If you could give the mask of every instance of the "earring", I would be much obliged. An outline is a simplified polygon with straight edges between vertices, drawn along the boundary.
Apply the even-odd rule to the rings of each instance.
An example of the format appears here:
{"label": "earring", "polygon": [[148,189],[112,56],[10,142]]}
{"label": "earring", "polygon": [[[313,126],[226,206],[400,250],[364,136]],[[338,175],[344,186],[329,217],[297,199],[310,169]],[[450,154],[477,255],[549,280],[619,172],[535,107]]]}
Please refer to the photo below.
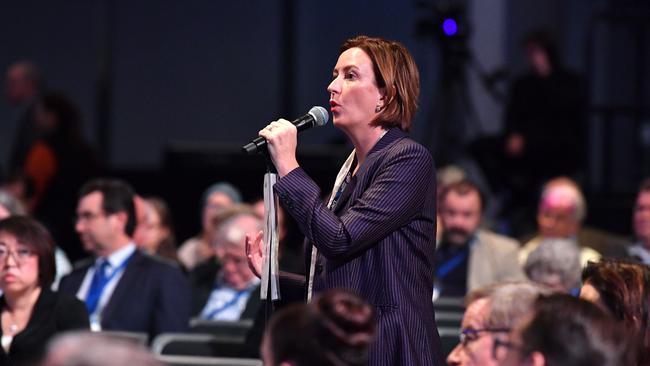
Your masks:
{"label": "earring", "polygon": [[381,111],[383,107],[379,105],[377,105],[375,109],[375,113],[377,113],[381,112]]}

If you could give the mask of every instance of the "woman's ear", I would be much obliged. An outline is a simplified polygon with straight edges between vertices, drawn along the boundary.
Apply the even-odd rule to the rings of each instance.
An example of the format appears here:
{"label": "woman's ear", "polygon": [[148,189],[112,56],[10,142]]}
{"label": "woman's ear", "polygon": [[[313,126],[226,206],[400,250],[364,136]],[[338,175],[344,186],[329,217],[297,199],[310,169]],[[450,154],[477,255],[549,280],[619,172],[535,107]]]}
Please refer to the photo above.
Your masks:
{"label": "woman's ear", "polygon": [[387,92],[386,87],[381,87],[383,88],[379,88],[380,98],[380,102],[382,103],[382,107],[385,106],[385,105],[387,101]]}
{"label": "woman's ear", "polygon": [[375,108],[375,113],[379,113],[380,112],[385,108],[386,104],[386,88],[379,88],[379,91],[380,97]]}

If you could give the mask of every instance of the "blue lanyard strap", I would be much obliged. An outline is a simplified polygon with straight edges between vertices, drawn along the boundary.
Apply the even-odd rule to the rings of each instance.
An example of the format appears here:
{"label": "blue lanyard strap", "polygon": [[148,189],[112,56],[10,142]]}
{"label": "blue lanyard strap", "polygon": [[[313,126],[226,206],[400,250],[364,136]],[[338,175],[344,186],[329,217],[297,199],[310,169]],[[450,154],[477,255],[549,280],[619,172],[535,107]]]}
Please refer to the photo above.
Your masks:
{"label": "blue lanyard strap", "polygon": [[[243,295],[251,293],[255,286],[250,286],[243,290],[237,292],[235,296],[230,300],[225,303],[221,306],[215,309],[208,313],[206,319],[212,319],[220,313],[225,310],[237,304]],[[215,290],[219,288],[219,286],[215,286]]]}
{"label": "blue lanyard strap", "polygon": [[436,277],[439,279],[446,277],[449,273],[460,265],[467,256],[470,248],[465,248],[462,252],[457,254],[453,257],[442,264],[436,271]]}
{"label": "blue lanyard strap", "polygon": [[339,200],[347,185],[348,185],[351,178],[351,174],[349,171],[341,184],[335,195],[333,200],[332,201],[330,206],[330,210],[334,211]]}
{"label": "blue lanyard strap", "polygon": [[124,270],[136,252],[134,251],[131,255],[124,260],[109,276],[106,276],[105,271],[105,267],[109,264],[107,259],[97,268],[95,270],[87,296],[86,300],[86,304],[89,314],[93,314],[97,309],[101,296],[106,285],[118,274]]}

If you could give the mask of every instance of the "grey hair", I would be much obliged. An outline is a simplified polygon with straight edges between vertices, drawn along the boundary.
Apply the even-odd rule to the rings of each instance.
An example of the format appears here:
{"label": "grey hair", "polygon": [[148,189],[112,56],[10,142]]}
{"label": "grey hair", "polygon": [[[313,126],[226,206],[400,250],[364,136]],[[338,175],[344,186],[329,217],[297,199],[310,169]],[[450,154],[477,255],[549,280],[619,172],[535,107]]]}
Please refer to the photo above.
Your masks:
{"label": "grey hair", "polygon": [[560,194],[571,199],[574,207],[574,218],[579,222],[584,221],[587,211],[586,201],[582,192],[578,184],[573,180],[567,177],[558,177],[547,182],[544,186],[541,197],[540,205],[553,193]]}
{"label": "grey hair", "polygon": [[10,193],[4,190],[0,190],[0,206],[4,207],[12,216],[19,215],[25,215],[26,211],[22,203],[15,197]]}
{"label": "grey hair", "polygon": [[242,202],[242,197],[240,191],[236,187],[231,184],[227,182],[219,182],[212,185],[205,190],[202,196],[202,201],[201,199],[202,206],[202,210],[207,204],[208,198],[213,194],[218,192],[223,194],[230,198],[234,204],[238,204]]}
{"label": "grey hair", "polygon": [[94,333],[87,331],[79,331],[65,333],[55,338],[48,344],[47,353],[41,366],[111,366],[132,365],[155,366],[164,366],[161,362],[157,360],[154,355],[143,346],[139,346],[131,342],[99,333]]}
{"label": "grey hair", "polygon": [[541,240],[539,245],[534,251],[530,253],[524,266],[524,270],[528,278],[533,281],[539,283],[548,283],[547,280],[553,276],[559,276],[562,285],[567,291],[580,285],[581,275],[580,250],[575,240],[570,239],[549,238]]}
{"label": "grey hair", "polygon": [[228,208],[223,212],[214,217],[215,229],[215,233],[213,245],[215,247],[225,245],[232,245],[243,246],[245,236],[247,233],[244,228],[238,227],[237,220],[242,217],[250,217],[254,219],[256,223],[255,231],[258,231],[262,229],[262,221],[255,213],[251,206],[246,204],[240,204],[232,207]]}
{"label": "grey hair", "polygon": [[527,314],[532,307],[535,301],[540,295],[544,295],[549,293],[549,289],[534,283],[522,281],[516,282],[508,282],[497,285],[489,296],[490,304],[490,312],[485,323],[487,328],[512,328],[523,315]]}

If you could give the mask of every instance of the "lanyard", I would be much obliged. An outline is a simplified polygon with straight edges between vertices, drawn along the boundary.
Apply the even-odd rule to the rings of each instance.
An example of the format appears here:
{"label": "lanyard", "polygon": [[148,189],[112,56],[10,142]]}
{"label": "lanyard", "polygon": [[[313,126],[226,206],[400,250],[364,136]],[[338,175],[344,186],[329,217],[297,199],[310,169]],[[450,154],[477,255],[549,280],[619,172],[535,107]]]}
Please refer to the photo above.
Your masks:
{"label": "lanyard", "polygon": [[345,178],[341,184],[334,197],[330,204],[330,210],[334,211],[340,198],[348,185],[351,178],[351,174],[349,171]]}
{"label": "lanyard", "polygon": [[105,271],[104,264],[109,262],[107,260],[100,265],[99,268],[96,268],[86,300],[86,304],[89,314],[93,314],[97,309],[101,295],[107,284],[118,274],[124,271],[124,270],[135,253],[135,250],[131,255],[124,260],[109,276],[105,276]]}
{"label": "lanyard", "polygon": [[[242,296],[249,294],[253,290],[254,286],[248,286],[250,287],[236,293],[236,294],[233,298],[222,305],[222,306],[218,307],[207,314],[206,319],[212,319],[220,313],[238,303]],[[215,290],[220,287],[216,285]]]}
{"label": "lanyard", "polygon": [[449,273],[461,264],[463,260],[468,256],[469,248],[465,247],[462,252],[457,254],[453,257],[442,264],[436,271],[436,277],[439,279],[446,277]]}

